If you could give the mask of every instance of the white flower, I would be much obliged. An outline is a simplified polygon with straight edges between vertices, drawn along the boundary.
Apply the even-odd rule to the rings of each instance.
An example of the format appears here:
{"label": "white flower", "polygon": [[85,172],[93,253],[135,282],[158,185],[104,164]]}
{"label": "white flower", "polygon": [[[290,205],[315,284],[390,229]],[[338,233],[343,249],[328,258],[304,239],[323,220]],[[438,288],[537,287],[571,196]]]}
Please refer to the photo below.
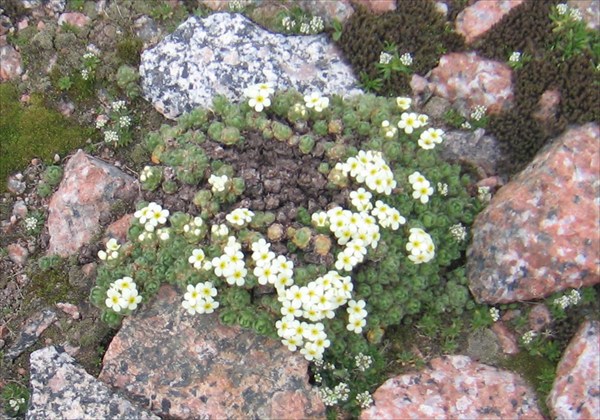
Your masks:
{"label": "white flower", "polygon": [[470,117],[470,118],[476,121],[479,121],[485,114],[488,108],[482,105],[478,105],[473,108],[472,114],[471,112]]}
{"label": "white flower", "polygon": [[224,224],[220,224],[216,225],[212,225],[211,228],[211,233],[215,235],[215,236],[222,237],[226,236],[229,234],[229,230],[227,226]]}
{"label": "white flower", "polygon": [[461,242],[465,240],[466,238],[466,233],[467,235],[466,228],[460,223],[450,226],[449,230],[451,234],[457,241]]}
{"label": "white flower", "polygon": [[142,300],[142,296],[139,295],[137,289],[132,289],[132,290],[125,294],[124,293],[125,305],[125,309],[132,311],[136,309],[138,305]]}
{"label": "white flower", "polygon": [[399,108],[403,111],[405,111],[409,109],[411,105],[412,101],[412,99],[407,97],[397,97],[396,99],[396,103]]}
{"label": "white flower", "polygon": [[405,113],[407,112],[401,114],[401,119],[398,123],[398,128],[403,129],[406,134],[411,134],[413,131],[421,126],[421,122],[419,121],[416,113]]}
{"label": "white flower", "polygon": [[202,268],[203,267],[203,263],[205,259],[205,254],[203,250],[201,249],[195,249],[192,251],[192,255],[188,258],[188,262],[194,266],[194,268],[198,269],[198,270]]}
{"label": "white flower", "polygon": [[312,214],[311,219],[312,223],[317,227],[324,227],[326,226],[328,222],[327,215],[325,212],[316,212]]}
{"label": "white flower", "polygon": [[486,186],[482,186],[478,187],[478,198],[481,202],[486,203],[490,201],[492,196],[491,194],[490,187]]}
{"label": "white flower", "polygon": [[119,101],[113,101],[111,105],[112,110],[116,112],[118,112],[126,109],[126,106],[125,101],[121,100],[117,100]]}
{"label": "white flower", "polygon": [[390,63],[393,57],[392,55],[386,52],[382,52],[380,53],[379,62],[381,64],[386,64]]}
{"label": "white flower", "polygon": [[212,191],[213,193],[226,191],[225,190],[228,179],[227,175],[218,176],[213,174],[212,173],[208,180],[208,182],[212,187]]}
{"label": "white flower", "polygon": [[272,88],[267,84],[261,84],[259,85],[255,85],[250,87],[245,90],[245,96],[249,98],[248,103],[250,107],[254,108],[256,112],[260,112],[271,105],[271,101],[269,97],[269,92]]}
{"label": "white flower", "polygon": [[305,107],[314,109],[315,111],[319,113],[323,111],[323,109],[327,108],[329,104],[329,99],[321,96],[319,92],[314,92],[309,95],[304,96],[305,103]]}
{"label": "white flower", "polygon": [[582,14],[580,10],[576,8],[570,8],[569,11],[569,16],[572,20],[577,21],[581,21],[583,18]]}
{"label": "white flower", "polygon": [[373,206],[371,202],[372,194],[363,188],[358,188],[357,190],[350,193],[351,204],[355,207],[357,211],[361,212],[362,211],[367,211],[372,210]]}
{"label": "white flower", "polygon": [[127,302],[123,296],[121,295],[120,291],[112,287],[107,290],[107,298],[105,301],[106,306],[116,312],[121,312],[119,311],[127,306]]}
{"label": "white flower", "polygon": [[108,130],[104,132],[104,139],[106,143],[110,143],[117,142],[119,139],[118,134],[116,131],[110,130]]}
{"label": "white flower", "polygon": [[436,144],[440,144],[443,140],[442,136],[444,133],[441,129],[429,128],[421,133],[420,137],[418,141],[419,146],[424,149],[433,149]]}
{"label": "white flower", "polygon": [[409,53],[405,53],[401,56],[400,57],[400,62],[405,66],[411,66],[413,62],[413,58],[411,54]]}
{"label": "white flower", "polygon": [[247,209],[243,208],[239,208],[234,210],[226,216],[226,220],[232,225],[237,226],[244,226],[252,220],[254,213]]}
{"label": "white flower", "polygon": [[555,6],[558,14],[561,15],[567,14],[568,6],[566,3],[561,3]]}
{"label": "white flower", "polygon": [[521,60],[521,52],[515,51],[513,52],[512,52],[509,58],[509,62],[514,63],[520,62]]}
{"label": "white flower", "polygon": [[537,334],[535,331],[531,330],[522,335],[522,340],[525,345],[526,345],[530,344],[537,335]]}
{"label": "white flower", "polygon": [[433,194],[433,189],[430,185],[428,181],[425,182],[413,184],[413,191],[412,195],[414,199],[418,200],[422,203],[425,204],[429,201],[429,197]]}
{"label": "white flower", "polygon": [[348,331],[354,332],[354,333],[358,334],[362,333],[362,329],[366,324],[366,320],[363,318],[352,318],[354,319],[349,319],[349,321],[346,327]]}
{"label": "white flower", "polygon": [[366,409],[370,407],[373,403],[373,401],[372,397],[368,391],[364,391],[364,392],[357,394],[355,398],[358,403],[362,409]]}
{"label": "white flower", "polygon": [[500,312],[497,308],[493,307],[489,309],[490,317],[492,318],[493,322],[497,322],[500,318]]}
{"label": "white flower", "polygon": [[131,118],[128,116],[121,116],[119,119],[119,126],[123,128],[126,128],[130,126],[131,124]]}
{"label": "white flower", "polygon": [[448,192],[448,185],[445,183],[438,182],[437,185],[437,190],[439,194],[443,196],[447,196]]}

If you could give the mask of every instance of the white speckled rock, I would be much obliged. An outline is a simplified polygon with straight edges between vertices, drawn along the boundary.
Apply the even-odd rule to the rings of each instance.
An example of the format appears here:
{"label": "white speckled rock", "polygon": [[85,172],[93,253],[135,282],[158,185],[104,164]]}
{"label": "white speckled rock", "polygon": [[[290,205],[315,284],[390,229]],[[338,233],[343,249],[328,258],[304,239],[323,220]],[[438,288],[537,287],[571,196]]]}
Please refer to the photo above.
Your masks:
{"label": "white speckled rock", "polygon": [[75,360],[65,352],[60,352],[52,345],[32,353],[30,358],[31,382],[32,392],[26,419],[99,419],[103,418],[118,419],[160,419],[148,411],[140,409],[75,364]]}
{"label": "white speckled rock", "polygon": [[349,65],[343,62],[340,54],[332,44],[328,42],[326,35],[304,36],[288,36],[270,33],[239,14],[216,13],[204,18],[195,16],[188,19],[154,48],[144,51],[141,60],[140,71],[144,96],[153,103],[156,109],[168,118],[174,118],[199,106],[209,107],[215,94],[222,94],[234,101],[241,100],[245,87],[260,82],[272,82],[277,90],[294,88],[303,94],[318,91],[326,95],[335,94],[353,95],[362,93]]}
{"label": "white speckled rock", "polygon": [[567,348],[557,368],[556,377],[553,387],[548,397],[547,402],[553,417],[557,419],[600,419],[600,361],[599,357],[600,349],[600,321],[587,321],[581,327]]}

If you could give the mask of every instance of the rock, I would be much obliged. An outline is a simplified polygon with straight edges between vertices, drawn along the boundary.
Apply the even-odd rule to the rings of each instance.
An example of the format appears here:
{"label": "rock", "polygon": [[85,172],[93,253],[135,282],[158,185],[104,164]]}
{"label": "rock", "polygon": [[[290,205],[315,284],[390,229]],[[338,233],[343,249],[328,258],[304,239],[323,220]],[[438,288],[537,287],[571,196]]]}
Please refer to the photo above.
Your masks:
{"label": "rock", "polygon": [[126,399],[86,372],[82,367],[78,366],[73,358],[65,352],[57,350],[53,345],[33,352],[30,357],[31,387],[32,391],[25,419],[56,418],[81,419],[86,418],[150,419],[160,419],[149,411],[139,408]]}
{"label": "rock", "polygon": [[138,195],[137,181],[113,166],[89,156],[80,150],[65,165],[64,176],[58,190],[53,196],[49,205],[48,229],[50,237],[48,253],[63,256],[68,256],[78,251],[81,247],[89,242],[100,226],[99,222],[101,215],[110,212],[111,205],[117,200],[133,201]]}
{"label": "rock", "polygon": [[16,201],[13,207],[12,214],[14,216],[18,218],[16,219],[23,219],[27,216],[28,212],[28,210],[27,206],[23,200],[19,200],[17,201]]}
{"label": "rock", "polygon": [[513,355],[519,353],[519,348],[518,341],[513,332],[508,329],[506,325],[502,322],[496,322],[492,325],[491,329],[495,334],[503,353],[509,355]]}
{"label": "rock", "polygon": [[27,249],[21,245],[14,243],[16,244],[11,244],[6,247],[8,254],[9,259],[18,265],[23,266],[27,260],[29,253]]}
{"label": "rock", "polygon": [[464,9],[457,15],[455,23],[456,31],[464,37],[467,44],[471,44],[477,38],[489,30],[492,26],[498,22],[512,9],[522,4],[525,0],[498,0],[494,1],[480,0]]}
{"label": "rock", "polygon": [[314,16],[320,16],[326,24],[331,24],[335,18],[342,23],[346,22],[354,12],[354,9],[348,0],[329,1],[311,0],[301,0],[296,2],[302,9]]}
{"label": "rock", "polygon": [[24,326],[21,330],[18,337],[9,349],[5,352],[4,356],[5,360],[13,360],[23,353],[28,348],[35,344],[41,335],[57,318],[56,313],[48,308],[33,315],[26,320]]}
{"label": "rock", "polygon": [[115,238],[121,244],[127,242],[127,236],[130,225],[133,218],[133,214],[127,214],[111,224],[107,229],[107,233],[111,238]]}
{"label": "rock", "polygon": [[261,82],[272,82],[276,90],[294,88],[302,93],[317,91],[325,95],[336,93],[351,95],[362,93],[349,65],[345,64],[340,54],[324,34],[312,36],[288,36],[270,33],[239,14],[215,13],[205,18],[192,16],[156,46],[142,53],[140,71],[142,88],[145,96],[167,118],[174,118],[199,106],[210,107],[215,94],[223,94],[230,100],[238,102],[244,100],[243,92],[246,87]]}
{"label": "rock", "polygon": [[133,26],[136,36],[142,40],[146,46],[154,45],[158,42],[161,35],[161,30],[153,19],[147,16],[142,16],[135,21]]}
{"label": "rock", "polygon": [[375,404],[361,413],[360,419],[378,419],[382,418],[397,419],[454,418],[472,419],[481,418],[516,418],[543,419],[534,391],[516,374],[472,361],[469,357],[457,355],[437,358],[430,362],[430,367],[419,372],[401,375],[388,380],[376,390],[373,396]]}
{"label": "rock", "polygon": [[496,333],[491,329],[477,329],[468,334],[467,343],[466,356],[475,361],[488,364],[496,364],[501,357],[503,349],[502,350],[500,339]]}
{"label": "rock", "polygon": [[600,3],[596,0],[569,0],[565,3],[567,3],[569,7],[577,8],[582,14],[583,19],[586,23],[587,29],[597,30],[600,26]]}
{"label": "rock", "polygon": [[547,399],[547,404],[553,417],[559,419],[600,419],[600,379],[600,360],[598,356],[600,352],[600,321],[586,321],[580,328],[570,343],[557,367],[556,376],[552,389]]}
{"label": "rock", "polygon": [[90,22],[90,18],[85,15],[81,13],[75,12],[70,12],[66,13],[62,13],[58,20],[59,27],[65,24],[65,23],[75,27],[82,28]]}
{"label": "rock", "polygon": [[537,109],[531,116],[538,121],[543,128],[556,126],[557,120],[557,115],[561,97],[560,95],[560,91],[556,89],[549,89],[542,94],[537,105]]}
{"label": "rock", "polygon": [[60,302],[56,304],[57,308],[58,308],[73,319],[75,320],[79,319],[81,315],[80,314],[78,306],[70,303],[66,303]]}
{"label": "rock", "polygon": [[547,306],[542,303],[535,305],[530,311],[528,317],[530,331],[531,330],[538,332],[542,331],[552,323],[552,316]]}
{"label": "rock", "polygon": [[22,174],[19,173],[8,177],[7,186],[8,190],[14,194],[19,195],[24,193],[26,188],[26,183],[22,181],[23,177]]}
{"label": "rock", "polygon": [[479,105],[487,107],[487,114],[495,114],[510,109],[514,98],[511,78],[512,72],[507,64],[479,57],[474,51],[464,53],[450,53],[441,57],[438,66],[431,71],[430,81],[433,94],[447,99],[452,102],[459,100],[465,101],[468,106],[472,108]]}
{"label": "rock", "polygon": [[11,80],[16,78],[22,74],[23,72],[20,53],[16,51],[14,47],[10,45],[4,45],[0,47],[0,82]]}
{"label": "rock", "polygon": [[126,319],[106,352],[100,379],[113,387],[125,390],[128,394],[150,406],[161,416],[183,418],[289,418],[325,417],[324,406],[308,383],[307,363],[299,353],[291,353],[278,341],[260,336],[239,327],[221,326],[217,313],[189,316],[181,306],[183,296],[170,286],[164,285],[151,303],[146,303],[142,309]]}
{"label": "rock", "polygon": [[498,191],[488,206],[477,217],[473,226],[473,241],[467,252],[467,272],[471,290],[477,301],[494,304],[541,298],[567,288],[578,288],[595,284],[600,281],[600,239],[597,234],[600,228],[597,213],[600,184],[598,177],[600,166],[599,140],[600,132],[598,124],[590,123],[566,131],[543,150],[526,169]]}
{"label": "rock", "polygon": [[[396,10],[396,0],[355,0],[356,3],[361,5],[365,7],[374,13],[382,13]],[[400,7],[402,7],[402,2],[400,2]]]}
{"label": "rock", "polygon": [[485,129],[477,129],[474,131],[469,131],[457,130],[449,131],[444,134],[440,153],[443,159],[453,162],[465,163],[469,165],[480,169],[484,172],[486,176],[497,174],[503,157],[499,149],[498,143],[494,137],[485,134]]}

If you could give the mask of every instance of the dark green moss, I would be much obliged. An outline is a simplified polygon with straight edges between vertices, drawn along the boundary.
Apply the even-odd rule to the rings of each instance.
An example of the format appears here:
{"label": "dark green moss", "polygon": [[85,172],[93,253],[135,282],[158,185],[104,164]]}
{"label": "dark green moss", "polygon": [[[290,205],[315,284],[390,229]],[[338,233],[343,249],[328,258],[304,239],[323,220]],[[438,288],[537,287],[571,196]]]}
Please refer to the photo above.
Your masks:
{"label": "dark green moss", "polygon": [[118,42],[116,49],[116,54],[120,64],[125,64],[138,67],[140,63],[140,55],[143,48],[143,42],[140,38],[132,36],[127,36]]}
{"label": "dark green moss", "polygon": [[82,145],[91,134],[93,130],[83,128],[73,124],[58,112],[45,107],[42,100],[37,95],[32,95],[30,103],[25,105],[20,102],[18,89],[10,84],[0,84],[0,192],[6,192],[6,180],[7,176],[25,166],[35,157],[50,161],[56,153],[63,154]]}
{"label": "dark green moss", "polygon": [[[371,80],[380,76],[376,65],[386,42],[396,44],[399,55],[408,52],[413,56],[413,72],[423,75],[436,66],[441,55],[448,51],[461,51],[464,47],[464,40],[448,26],[443,16],[436,10],[434,2],[427,0],[406,1],[395,11],[379,15],[373,14],[360,6],[345,25],[341,37],[337,43],[352,66],[356,75],[364,72]],[[386,95],[394,96],[410,92],[410,76],[396,72],[389,79],[384,81],[380,92]]]}

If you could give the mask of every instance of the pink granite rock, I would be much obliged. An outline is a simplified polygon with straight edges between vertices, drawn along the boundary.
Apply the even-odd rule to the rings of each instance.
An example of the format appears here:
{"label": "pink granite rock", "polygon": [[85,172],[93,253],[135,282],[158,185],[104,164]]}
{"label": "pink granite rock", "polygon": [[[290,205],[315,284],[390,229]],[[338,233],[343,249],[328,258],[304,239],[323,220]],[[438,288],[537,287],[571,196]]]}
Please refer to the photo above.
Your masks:
{"label": "pink granite rock", "polygon": [[583,19],[586,23],[587,28],[595,30],[600,27],[600,2],[597,0],[569,0],[565,3],[567,3],[569,7],[576,8],[581,12]]}
{"label": "pink granite rock", "polygon": [[111,343],[104,358],[103,369],[99,378],[114,387],[122,389],[137,400],[143,401],[161,416],[180,418],[304,418],[325,417],[324,406],[308,382],[307,363],[301,355],[289,352],[280,342],[257,335],[250,331],[221,325],[217,314],[189,316],[181,306],[183,296],[172,287],[165,285],[160,289],[157,297],[138,312],[124,321],[120,330]]}
{"label": "pink granite rock", "polygon": [[0,82],[9,80],[14,79],[22,74],[23,70],[21,62],[21,57],[20,53],[16,51],[14,47],[10,45],[4,45],[0,47]]}
{"label": "pink granite rock", "polygon": [[350,16],[355,12],[349,0],[328,1],[316,0],[300,0],[296,2],[296,4],[312,15],[320,16],[326,23],[331,23],[335,19],[336,19],[343,23],[348,20]]}
{"label": "pink granite rock", "polygon": [[15,243],[16,244],[11,244],[6,247],[8,254],[9,259],[18,265],[23,266],[27,260],[29,253],[26,248],[19,244]]}
{"label": "pink granite rock", "polygon": [[537,105],[537,110],[532,115],[535,119],[539,121],[542,126],[552,126],[556,123],[558,108],[561,98],[559,89],[549,89],[543,93]]}
{"label": "pink granite rock", "polygon": [[486,106],[488,114],[493,114],[508,110],[512,105],[514,95],[511,81],[512,73],[511,69],[504,63],[479,57],[476,53],[472,52],[464,53],[450,53],[441,57],[438,66],[432,70],[430,78],[433,94],[447,99],[452,102],[459,100],[465,101],[467,105],[472,108],[479,105]]}
{"label": "pink granite rock", "polygon": [[552,389],[547,399],[547,404],[554,419],[600,419],[600,321],[587,321],[580,328],[568,346],[557,368],[555,381]]}
{"label": "pink granite rock", "polygon": [[541,303],[534,306],[530,311],[528,316],[529,326],[531,330],[538,332],[542,331],[551,324],[552,320],[552,316],[547,306]]}
{"label": "pink granite rock", "polygon": [[600,158],[600,130],[597,124],[589,123],[566,131],[543,150],[526,169],[498,191],[487,208],[478,215],[473,226],[473,241],[467,253],[467,272],[472,293],[478,301],[494,304],[533,299],[539,299],[566,288],[579,288],[600,282],[600,247],[598,209]]}
{"label": "pink granite rock", "polygon": [[115,238],[120,243],[125,243],[127,240],[127,236],[130,225],[133,218],[133,214],[129,214],[122,217],[116,221],[111,224],[107,229],[107,233],[111,238]]}
{"label": "pink granite rock", "polygon": [[132,201],[137,197],[138,193],[137,181],[132,177],[124,173],[113,166],[87,155],[80,149],[66,164],[63,179],[58,190],[53,196],[49,205],[48,229],[50,237],[48,253],[68,256],[78,251],[81,246],[87,244],[100,226],[99,221],[102,214],[110,211],[111,204],[120,199],[127,201]]}
{"label": "pink granite rock", "polygon": [[58,24],[61,26],[66,23],[73,26],[81,28],[85,26],[90,22],[90,18],[83,14],[78,12],[69,12],[67,13],[62,13],[58,20]]}
{"label": "pink granite rock", "polygon": [[518,6],[524,2],[524,0],[497,0],[493,1],[485,0],[479,0],[464,9],[457,15],[455,23],[456,31],[464,37],[467,44],[471,43],[477,38],[489,30],[492,26],[498,22],[513,8]]}
{"label": "pink granite rock", "polygon": [[422,419],[441,418],[474,419],[481,418],[492,419],[511,418],[544,419],[538,407],[534,391],[516,374],[472,361],[468,356],[446,356],[432,360],[426,369],[415,373],[400,375],[387,381],[373,393],[374,405],[362,412],[360,419]]}
{"label": "pink granite rock", "polygon": [[513,355],[519,353],[519,348],[517,339],[512,331],[501,321],[493,323],[491,330],[495,333],[504,354]]}
{"label": "pink granite rock", "polygon": [[[388,11],[392,11],[396,10],[396,0],[355,0],[355,3],[365,6],[369,10],[375,13],[383,13]],[[402,7],[402,2],[400,2],[400,7]]]}

